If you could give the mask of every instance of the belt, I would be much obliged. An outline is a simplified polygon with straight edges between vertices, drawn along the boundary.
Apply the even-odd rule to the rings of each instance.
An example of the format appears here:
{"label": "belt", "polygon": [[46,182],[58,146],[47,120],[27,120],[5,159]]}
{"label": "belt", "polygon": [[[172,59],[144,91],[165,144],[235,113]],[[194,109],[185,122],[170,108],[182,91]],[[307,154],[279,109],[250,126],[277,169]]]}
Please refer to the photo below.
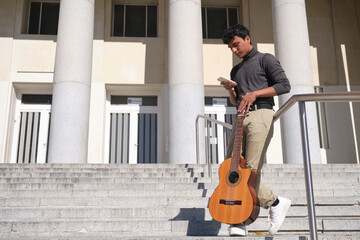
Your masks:
{"label": "belt", "polygon": [[260,103],[258,104],[252,104],[249,109],[249,111],[252,111],[260,109],[273,109],[273,105],[269,103]]}

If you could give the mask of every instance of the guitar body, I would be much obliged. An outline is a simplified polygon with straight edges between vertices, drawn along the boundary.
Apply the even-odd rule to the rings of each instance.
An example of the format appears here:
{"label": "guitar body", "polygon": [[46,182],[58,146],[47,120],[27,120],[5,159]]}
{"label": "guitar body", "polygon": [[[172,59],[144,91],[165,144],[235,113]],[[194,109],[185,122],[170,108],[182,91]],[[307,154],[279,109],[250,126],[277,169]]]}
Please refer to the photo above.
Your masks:
{"label": "guitar body", "polygon": [[[212,195],[209,202],[209,210],[211,215],[216,221],[229,224],[237,224],[242,223],[246,225],[250,224],[255,221],[259,214],[260,209],[254,186],[258,174],[246,168],[241,168],[240,165],[235,170],[231,170],[231,166],[232,158],[228,158],[220,165],[219,172],[219,184]],[[241,161],[245,161],[241,156]]]}

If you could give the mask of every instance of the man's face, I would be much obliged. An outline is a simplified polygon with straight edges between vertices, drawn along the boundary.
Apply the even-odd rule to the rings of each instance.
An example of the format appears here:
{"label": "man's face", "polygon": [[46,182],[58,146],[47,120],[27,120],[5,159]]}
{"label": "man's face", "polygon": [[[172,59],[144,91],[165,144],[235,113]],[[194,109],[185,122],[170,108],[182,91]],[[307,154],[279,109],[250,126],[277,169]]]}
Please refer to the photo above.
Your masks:
{"label": "man's face", "polygon": [[245,40],[240,37],[236,36],[235,35],[234,39],[229,42],[228,46],[229,48],[237,57],[242,58],[246,56],[250,51],[252,49],[252,45],[250,43],[250,37],[248,36],[245,37]]}

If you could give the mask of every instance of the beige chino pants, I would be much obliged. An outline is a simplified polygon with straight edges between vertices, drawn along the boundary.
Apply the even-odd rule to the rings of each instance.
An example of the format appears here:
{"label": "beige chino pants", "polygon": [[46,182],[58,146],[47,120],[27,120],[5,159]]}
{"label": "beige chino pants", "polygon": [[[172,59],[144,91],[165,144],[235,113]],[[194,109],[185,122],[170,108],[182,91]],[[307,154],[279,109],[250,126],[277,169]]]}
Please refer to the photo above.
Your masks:
{"label": "beige chino pants", "polygon": [[[246,114],[243,124],[243,143],[242,149],[245,149],[242,154],[247,162],[247,168],[258,173],[258,177],[255,185],[255,189],[259,200],[260,206],[266,209],[270,207],[278,197],[261,182],[261,170],[263,166],[266,152],[273,135],[273,117],[274,111],[270,109],[258,109],[250,112]],[[236,122],[237,118],[235,115],[233,126],[228,145],[227,152],[227,158],[232,157],[233,148],[236,130]]]}

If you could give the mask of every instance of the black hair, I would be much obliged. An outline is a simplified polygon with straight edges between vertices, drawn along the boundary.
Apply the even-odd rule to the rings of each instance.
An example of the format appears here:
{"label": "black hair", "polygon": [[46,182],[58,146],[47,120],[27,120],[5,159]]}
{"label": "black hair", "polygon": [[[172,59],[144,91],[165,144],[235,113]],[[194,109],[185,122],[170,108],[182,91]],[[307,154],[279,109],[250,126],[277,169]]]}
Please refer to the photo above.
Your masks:
{"label": "black hair", "polygon": [[224,44],[228,44],[231,40],[233,40],[235,36],[241,37],[244,41],[245,39],[245,37],[248,36],[250,37],[250,32],[245,26],[238,24],[237,24],[230,27],[226,30],[224,32],[223,36],[223,40]]}

